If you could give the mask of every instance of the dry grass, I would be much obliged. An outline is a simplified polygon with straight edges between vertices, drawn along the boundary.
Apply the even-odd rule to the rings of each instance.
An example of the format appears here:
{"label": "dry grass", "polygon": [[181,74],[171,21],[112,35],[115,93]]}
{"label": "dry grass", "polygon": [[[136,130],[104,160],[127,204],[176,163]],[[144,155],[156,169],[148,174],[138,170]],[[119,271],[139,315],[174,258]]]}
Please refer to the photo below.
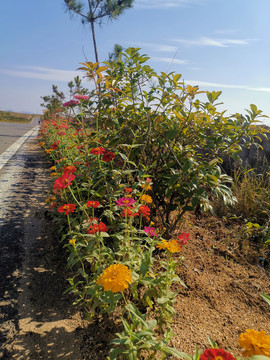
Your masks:
{"label": "dry grass", "polygon": [[6,111],[0,111],[0,122],[4,122],[21,123],[30,123],[35,115],[31,114],[18,113],[14,112]]}

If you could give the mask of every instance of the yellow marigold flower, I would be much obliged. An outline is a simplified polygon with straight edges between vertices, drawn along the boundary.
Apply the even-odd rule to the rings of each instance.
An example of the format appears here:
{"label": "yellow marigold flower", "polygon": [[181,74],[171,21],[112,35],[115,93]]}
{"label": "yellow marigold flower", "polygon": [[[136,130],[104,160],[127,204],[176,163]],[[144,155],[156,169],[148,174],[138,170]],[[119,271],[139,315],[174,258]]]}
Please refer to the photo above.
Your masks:
{"label": "yellow marigold flower", "polygon": [[126,266],[122,264],[114,264],[106,268],[103,273],[99,276],[97,280],[97,284],[102,285],[105,290],[107,291],[111,290],[113,293],[120,292],[124,291],[132,281],[130,269]]}
{"label": "yellow marigold flower", "polygon": [[149,204],[152,203],[152,197],[148,195],[145,194],[141,196],[141,201],[144,201]]}
{"label": "yellow marigold flower", "polygon": [[58,173],[56,172],[54,172],[49,175],[51,176],[58,176]]}
{"label": "yellow marigold flower", "polygon": [[167,250],[172,253],[180,252],[181,251],[181,247],[178,243],[177,240],[169,240],[171,241],[162,240],[162,242],[157,244],[156,247],[161,250],[162,249]]}
{"label": "yellow marigold flower", "polygon": [[241,334],[239,338],[238,343],[240,347],[244,348],[242,355],[244,357],[249,357],[255,355],[263,355],[267,357],[270,357],[270,335],[266,335],[266,331],[256,331],[253,329],[246,329],[246,332]]}
{"label": "yellow marigold flower", "polygon": [[75,245],[76,239],[72,238],[74,239],[69,240],[69,242],[75,249]]}
{"label": "yellow marigold flower", "polygon": [[155,224],[152,220],[150,223],[150,226],[156,225]]}
{"label": "yellow marigold flower", "polygon": [[51,166],[53,167],[50,167],[51,172],[52,171],[56,170],[56,166]]}
{"label": "yellow marigold flower", "polygon": [[47,203],[51,203],[56,200],[56,197],[55,196],[51,196],[44,201]]}
{"label": "yellow marigold flower", "polygon": [[48,154],[52,152],[54,150],[50,149],[47,149],[44,151]]}
{"label": "yellow marigold flower", "polygon": [[44,146],[45,144],[46,143],[42,141],[38,144],[41,146]]}
{"label": "yellow marigold flower", "polygon": [[144,184],[142,186],[143,189],[144,187],[145,191],[148,191],[152,189],[151,185],[148,183]]}

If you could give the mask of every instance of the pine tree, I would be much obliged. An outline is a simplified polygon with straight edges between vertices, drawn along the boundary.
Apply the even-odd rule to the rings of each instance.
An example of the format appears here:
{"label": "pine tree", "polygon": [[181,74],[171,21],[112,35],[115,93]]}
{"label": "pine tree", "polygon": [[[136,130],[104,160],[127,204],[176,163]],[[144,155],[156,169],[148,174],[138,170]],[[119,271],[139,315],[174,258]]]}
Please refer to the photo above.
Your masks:
{"label": "pine tree", "polygon": [[115,19],[123,13],[126,9],[131,8],[134,0],[64,0],[67,8],[71,15],[76,15],[80,16],[83,24],[90,24],[91,28],[93,42],[96,62],[99,62],[95,32],[95,23],[102,24],[102,22],[106,17],[109,21]]}

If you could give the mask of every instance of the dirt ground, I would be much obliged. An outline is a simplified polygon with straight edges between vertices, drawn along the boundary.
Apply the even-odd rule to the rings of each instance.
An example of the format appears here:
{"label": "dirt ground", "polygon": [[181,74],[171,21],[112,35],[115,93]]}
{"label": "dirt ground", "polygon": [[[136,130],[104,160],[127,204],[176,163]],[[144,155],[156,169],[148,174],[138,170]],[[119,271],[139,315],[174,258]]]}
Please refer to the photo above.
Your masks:
{"label": "dirt ground", "polygon": [[[72,303],[74,299],[68,294],[63,295],[68,283],[64,282],[68,272],[66,266],[65,253],[59,241],[56,228],[48,216],[45,201],[50,187],[48,169],[49,165],[37,144],[37,140],[31,140],[28,149],[24,172],[11,198],[5,221],[0,230],[1,247],[0,258],[1,269],[0,284],[0,359],[33,360],[45,359],[90,360],[105,360],[109,351],[109,343],[114,337],[114,333],[119,330],[112,318],[96,319],[90,324],[81,319],[80,313]],[[192,234],[184,255],[185,259],[179,267],[178,274],[187,287],[180,286],[174,289],[179,292],[175,305],[176,313],[172,326],[175,335],[171,344],[181,351],[193,354],[197,347],[202,348],[209,346],[207,337],[211,337],[221,347],[239,356],[241,352],[237,346],[239,334],[249,328],[264,330],[270,335],[270,307],[260,297],[260,293],[270,293],[269,275],[270,271],[269,254],[267,249],[262,250],[244,243],[240,247],[236,232],[211,216],[204,216],[198,219],[190,215],[186,220],[183,230]],[[263,267],[259,260],[259,256],[264,256],[265,262]]]}

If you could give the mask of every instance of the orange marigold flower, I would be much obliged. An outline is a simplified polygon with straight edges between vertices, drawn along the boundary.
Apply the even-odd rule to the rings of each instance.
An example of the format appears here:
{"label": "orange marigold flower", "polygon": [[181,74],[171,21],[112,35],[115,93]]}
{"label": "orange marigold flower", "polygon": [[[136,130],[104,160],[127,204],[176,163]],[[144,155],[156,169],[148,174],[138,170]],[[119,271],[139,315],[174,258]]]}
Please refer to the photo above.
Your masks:
{"label": "orange marigold flower", "polygon": [[249,357],[255,355],[263,355],[269,357],[270,357],[270,335],[266,335],[266,331],[256,331],[253,329],[246,329],[246,332],[241,334],[240,335],[238,342],[239,346],[244,349],[242,355],[244,357]]}
{"label": "orange marigold flower", "polygon": [[151,196],[145,194],[143,195],[142,195],[140,200],[145,202],[149,204],[153,202],[151,201],[153,201]]}
{"label": "orange marigold flower", "polygon": [[156,247],[161,250],[162,249],[167,250],[172,253],[180,252],[182,248],[178,243],[177,240],[169,240],[171,241],[162,240],[162,242],[157,244]]}
{"label": "orange marigold flower", "polygon": [[121,292],[128,288],[129,284],[131,284],[132,280],[131,273],[130,269],[126,266],[122,264],[114,264],[106,268],[103,273],[99,276],[97,280],[97,284],[102,285],[105,290],[107,291],[111,290],[114,293]]}
{"label": "orange marigold flower", "polygon": [[143,183],[142,188],[146,190],[144,191],[148,191],[152,189],[151,185],[148,183],[145,184],[144,185]]}
{"label": "orange marigold flower", "polygon": [[74,239],[69,240],[69,242],[75,249],[75,245],[76,239],[72,238]]}
{"label": "orange marigold flower", "polygon": [[200,360],[236,360],[230,353],[222,349],[210,348],[211,349],[206,349],[200,357]]}
{"label": "orange marigold flower", "polygon": [[129,187],[125,188],[125,192],[128,193],[132,192],[132,188],[127,188]]}

